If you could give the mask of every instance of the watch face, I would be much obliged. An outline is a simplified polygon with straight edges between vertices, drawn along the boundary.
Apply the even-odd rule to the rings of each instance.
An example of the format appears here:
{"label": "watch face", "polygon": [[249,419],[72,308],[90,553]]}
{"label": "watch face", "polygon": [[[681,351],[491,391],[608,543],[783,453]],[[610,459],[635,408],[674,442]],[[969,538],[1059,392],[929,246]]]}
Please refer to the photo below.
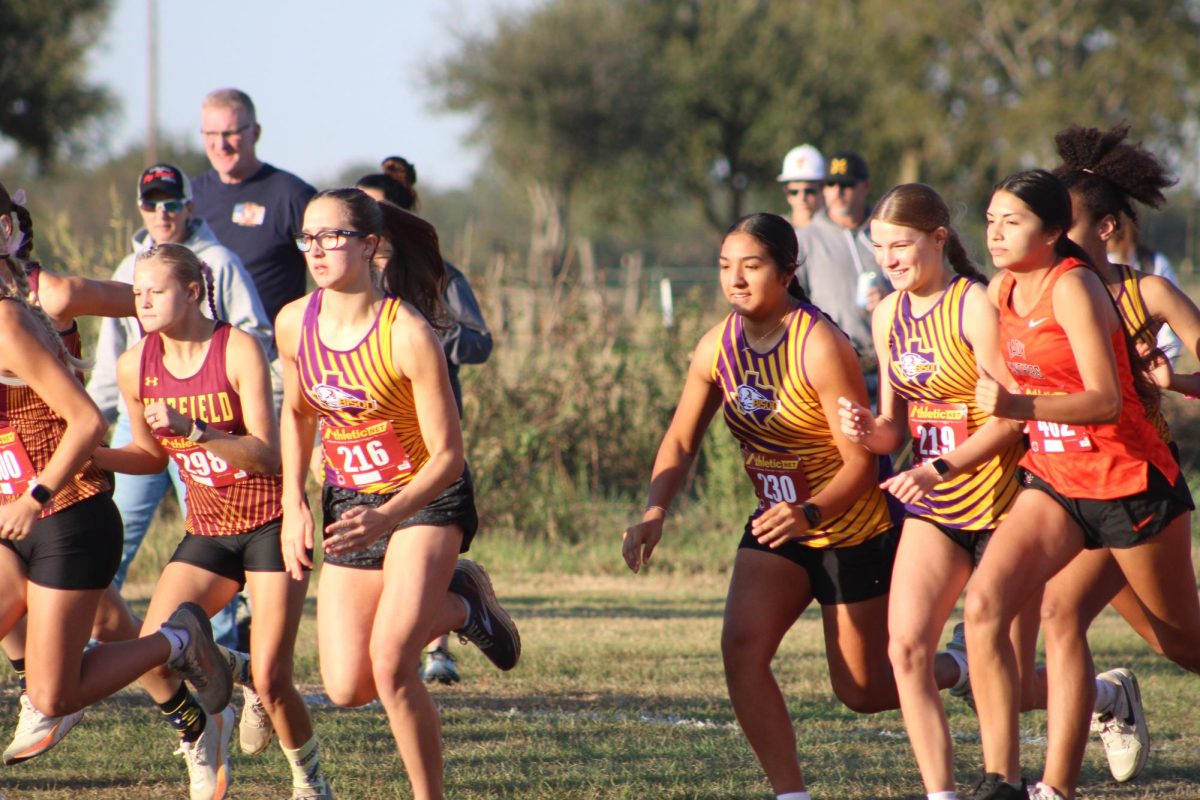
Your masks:
{"label": "watch face", "polygon": [[53,497],[51,492],[45,485],[37,484],[30,488],[30,495],[40,504],[45,505]]}

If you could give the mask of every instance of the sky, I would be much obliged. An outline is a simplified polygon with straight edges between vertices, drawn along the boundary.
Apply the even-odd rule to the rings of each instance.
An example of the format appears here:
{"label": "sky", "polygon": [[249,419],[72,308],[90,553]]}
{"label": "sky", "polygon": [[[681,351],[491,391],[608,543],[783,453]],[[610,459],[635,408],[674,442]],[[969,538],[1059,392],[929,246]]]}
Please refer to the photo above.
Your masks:
{"label": "sky", "polygon": [[[199,150],[199,107],[209,90],[232,85],[247,92],[255,103],[263,130],[258,149],[260,158],[316,184],[331,182],[341,169],[358,164],[377,163],[386,155],[403,155],[416,165],[421,185],[440,189],[465,188],[484,157],[484,150],[467,142],[475,121],[471,117],[438,110],[436,94],[424,80],[427,67],[455,51],[460,34],[487,30],[496,12],[531,7],[536,0],[289,0],[285,3],[250,0],[206,0],[198,3],[159,0],[159,129],[167,139],[189,138]],[[115,0],[108,28],[89,62],[89,80],[107,87],[121,102],[112,119],[105,148],[112,153],[145,139],[148,109],[147,40],[149,0]]]}

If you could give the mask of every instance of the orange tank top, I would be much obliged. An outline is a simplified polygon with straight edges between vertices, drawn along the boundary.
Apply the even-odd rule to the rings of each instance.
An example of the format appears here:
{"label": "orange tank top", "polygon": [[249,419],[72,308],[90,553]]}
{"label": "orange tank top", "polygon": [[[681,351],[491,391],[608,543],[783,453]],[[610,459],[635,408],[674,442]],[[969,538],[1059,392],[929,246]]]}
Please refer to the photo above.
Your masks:
{"label": "orange tank top", "polygon": [[[1020,463],[1065,496],[1083,499],[1114,499],[1139,493],[1147,488],[1147,464],[1152,464],[1172,483],[1178,478],[1179,469],[1162,439],[1156,433],[1135,390],[1123,329],[1118,325],[1111,338],[1122,394],[1121,418],[1115,424],[1079,425],[1030,420],[1026,425],[1031,447]],[[1007,272],[1001,279],[999,303],[1001,353],[1021,392],[1027,395],[1060,395],[1080,392],[1085,389],[1067,335],[1053,314],[1053,291],[1058,279],[1071,269],[1087,267],[1078,259],[1065,259],[1053,269],[1051,280],[1027,315],[1018,315],[1011,305],[1015,278]]]}

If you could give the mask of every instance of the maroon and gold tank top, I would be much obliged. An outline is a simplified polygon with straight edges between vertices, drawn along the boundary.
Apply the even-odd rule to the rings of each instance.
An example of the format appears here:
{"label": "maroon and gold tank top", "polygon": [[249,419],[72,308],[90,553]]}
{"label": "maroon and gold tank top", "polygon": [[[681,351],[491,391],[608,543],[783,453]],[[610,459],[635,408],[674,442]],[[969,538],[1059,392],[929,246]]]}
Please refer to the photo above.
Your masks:
{"label": "maroon and gold tank top", "polygon": [[[282,476],[253,474],[232,466],[205,448],[165,429],[153,432],[178,469],[187,488],[185,528],[189,533],[205,536],[231,535],[253,530],[281,516]],[[227,379],[226,350],[231,328],[228,322],[216,322],[207,353],[199,370],[189,377],[179,378],[169,373],[163,362],[163,347],[160,333],[150,333],[145,337],[141,357],[139,394],[144,405],[161,399],[185,416],[204,421],[212,428],[236,435],[246,434],[239,394]]]}
{"label": "maroon and gold tank top", "polygon": [[[56,450],[66,429],[66,421],[29,387],[0,384],[0,506],[14,501],[27,491],[30,481],[40,474]],[[52,499],[40,513],[39,520],[112,488],[108,479],[90,457],[63,487],[58,487]],[[73,346],[68,342],[68,348],[78,355],[79,342],[77,335]]]}

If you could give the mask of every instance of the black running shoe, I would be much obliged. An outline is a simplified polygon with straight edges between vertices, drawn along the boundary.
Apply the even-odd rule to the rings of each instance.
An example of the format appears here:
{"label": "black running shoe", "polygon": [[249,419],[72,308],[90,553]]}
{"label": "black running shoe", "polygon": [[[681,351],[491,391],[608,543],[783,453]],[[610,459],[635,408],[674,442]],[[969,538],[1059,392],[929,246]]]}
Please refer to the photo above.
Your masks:
{"label": "black running shoe", "polygon": [[480,565],[467,559],[460,559],[457,564],[448,590],[465,598],[470,606],[470,612],[464,626],[456,631],[461,641],[474,643],[499,669],[506,671],[516,666],[520,656],[521,646],[520,637],[516,627],[508,613],[503,609],[495,595],[488,575]]}
{"label": "black running shoe", "polygon": [[1008,784],[999,773],[984,773],[975,788],[973,796],[974,800],[1030,800],[1024,779],[1019,789]]}

